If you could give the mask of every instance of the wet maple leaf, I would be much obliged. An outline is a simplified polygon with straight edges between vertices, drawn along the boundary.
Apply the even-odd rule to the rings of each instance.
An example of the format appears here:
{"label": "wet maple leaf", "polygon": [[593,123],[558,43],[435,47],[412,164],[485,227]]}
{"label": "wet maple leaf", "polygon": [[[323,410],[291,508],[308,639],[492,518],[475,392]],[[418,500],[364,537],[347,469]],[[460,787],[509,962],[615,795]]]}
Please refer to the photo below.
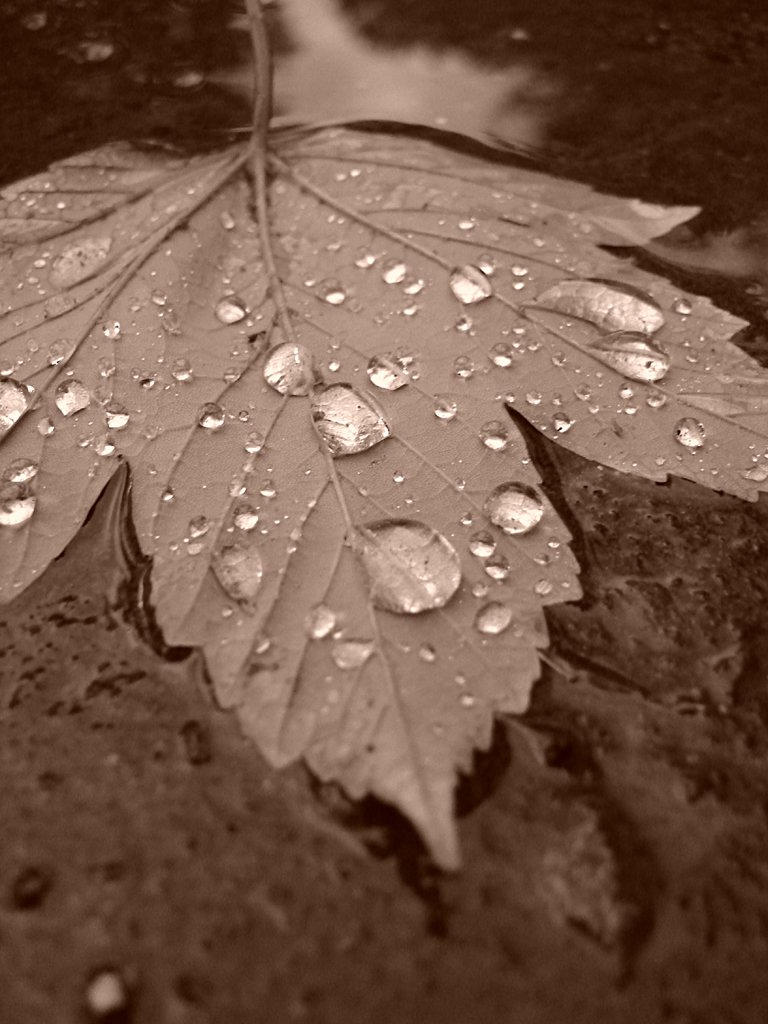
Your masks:
{"label": "wet maple leaf", "polygon": [[0,594],[7,601],[35,578],[71,539],[109,478],[123,461],[132,467],[134,524],[142,549],[152,560],[152,601],[167,643],[202,647],[215,692],[275,766],[303,756],[318,777],[339,781],[354,798],[370,792],[398,806],[420,830],[438,865],[455,868],[459,858],[452,812],[455,777],[489,741],[494,712],[524,712],[547,638],[543,607],[580,596],[567,530],[548,500],[505,402],[550,438],[604,464],[662,481],[669,472],[753,499],[768,479],[766,375],[728,339],[742,322],[599,247],[642,244],[691,216],[691,208],[670,210],[598,195],[584,186],[480,160],[410,138],[337,129],[272,136],[257,158],[255,198],[249,146],[194,159],[118,143],[68,160],[1,193],[0,423],[3,479],[0,506]]}

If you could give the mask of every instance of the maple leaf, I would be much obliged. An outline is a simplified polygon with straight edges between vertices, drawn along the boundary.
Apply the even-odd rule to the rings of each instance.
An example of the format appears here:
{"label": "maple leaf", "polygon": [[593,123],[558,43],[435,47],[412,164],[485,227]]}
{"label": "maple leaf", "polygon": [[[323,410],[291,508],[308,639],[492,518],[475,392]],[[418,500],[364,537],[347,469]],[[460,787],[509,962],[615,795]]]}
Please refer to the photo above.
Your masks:
{"label": "maple leaf", "polygon": [[614,468],[661,480],[671,473],[753,499],[768,480],[766,375],[728,339],[743,323],[599,247],[643,244],[694,214],[599,195],[584,186],[470,157],[410,138],[337,129],[265,136],[263,100],[254,144],[196,158],[118,143],[65,160],[1,193],[0,425],[3,463],[0,503],[0,596],[7,601],[39,575],[75,534],[106,482],[123,461],[132,467],[134,524],[143,552],[152,559],[152,603],[167,643],[202,647],[215,692],[275,766],[303,756],[319,778],[338,780],[354,798],[371,792],[399,807],[419,829],[438,864],[453,869],[459,860],[452,810],[455,777],[490,740],[494,712],[524,712],[547,638],[543,608],[580,595],[567,529],[548,500],[506,402],[552,439]]}

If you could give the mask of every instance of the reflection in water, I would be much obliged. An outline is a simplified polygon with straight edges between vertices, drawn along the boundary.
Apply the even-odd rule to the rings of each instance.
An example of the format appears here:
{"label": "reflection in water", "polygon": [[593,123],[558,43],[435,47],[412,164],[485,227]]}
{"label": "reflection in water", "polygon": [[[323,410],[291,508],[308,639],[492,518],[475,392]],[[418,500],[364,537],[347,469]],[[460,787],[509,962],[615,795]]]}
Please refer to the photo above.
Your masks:
{"label": "reflection in water", "polygon": [[[456,50],[439,52],[417,43],[405,50],[380,47],[361,36],[333,0],[284,0],[270,8],[288,45],[277,57],[274,84],[274,115],[309,124],[331,121],[386,120],[443,128],[487,142],[500,142],[521,147],[537,146],[542,143],[547,124],[547,112],[556,96],[554,84],[523,58],[503,68],[485,66]],[[242,69],[235,77],[214,75],[212,81],[242,90],[250,91],[250,70]]]}

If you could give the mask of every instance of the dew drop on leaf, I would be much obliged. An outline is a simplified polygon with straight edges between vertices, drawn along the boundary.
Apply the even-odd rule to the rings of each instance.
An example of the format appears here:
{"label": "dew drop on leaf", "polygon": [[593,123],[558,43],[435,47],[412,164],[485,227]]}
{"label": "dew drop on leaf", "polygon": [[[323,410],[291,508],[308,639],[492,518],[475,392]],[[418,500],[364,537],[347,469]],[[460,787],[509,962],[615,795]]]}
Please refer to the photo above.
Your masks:
{"label": "dew drop on leaf", "polygon": [[507,578],[510,571],[510,567],[508,561],[502,556],[496,556],[488,559],[484,565],[484,570],[489,577],[497,581],[501,581]]}
{"label": "dew drop on leaf", "polygon": [[667,401],[667,397],[662,391],[653,391],[646,397],[646,403],[649,407],[654,409],[663,407]]}
{"label": "dew drop on leaf", "polygon": [[224,296],[217,301],[214,310],[215,317],[221,323],[227,325],[236,323],[244,319],[247,314],[247,308],[244,302],[236,296]]}
{"label": "dew drop on leaf", "polygon": [[128,425],[130,421],[130,414],[127,408],[121,404],[116,402],[111,402],[105,408],[105,420],[107,427],[111,430],[119,431],[125,429]]}
{"label": "dew drop on leaf", "polygon": [[121,324],[116,320],[107,320],[102,326],[102,331],[106,338],[110,340],[117,340],[121,338]]}
{"label": "dew drop on leaf", "polygon": [[234,508],[233,515],[233,520],[235,527],[242,531],[247,532],[253,530],[259,522],[259,515],[253,506],[250,503],[244,502],[239,504]]}
{"label": "dew drop on leaf", "polygon": [[458,301],[465,305],[474,304],[490,298],[493,293],[493,286],[484,272],[478,267],[470,264],[452,269],[449,276],[449,288]]}
{"label": "dew drop on leaf", "polygon": [[216,578],[228,596],[239,603],[247,604],[253,601],[259,588],[263,573],[263,563],[257,548],[251,545],[247,546],[235,543],[226,545],[214,553],[211,565]]}
{"label": "dew drop on leaf", "polygon": [[257,454],[263,449],[264,443],[264,436],[258,431],[250,431],[246,438],[244,446],[245,451],[249,454]]}
{"label": "dew drop on leaf", "polygon": [[223,408],[216,403],[210,402],[203,405],[200,409],[198,415],[198,425],[203,428],[210,431],[218,430],[224,425],[225,419],[225,413]]}
{"label": "dew drop on leaf", "polygon": [[424,281],[420,278],[413,276],[409,276],[404,279],[402,289],[405,295],[413,296],[421,293],[424,287]]}
{"label": "dew drop on leaf", "polygon": [[552,418],[552,425],[554,430],[559,434],[563,434],[570,430],[574,423],[574,420],[566,414],[558,411]]}
{"label": "dew drop on leaf", "polygon": [[376,261],[377,256],[366,249],[362,248],[358,250],[355,256],[354,261],[355,266],[361,269],[369,269]]}
{"label": "dew drop on leaf", "polygon": [[392,519],[375,522],[359,528],[355,546],[368,576],[372,601],[376,606],[388,611],[404,614],[414,614],[442,607],[453,597],[462,581],[459,556],[448,540],[437,531],[418,521],[403,519]]}
{"label": "dew drop on leaf", "polygon": [[591,322],[600,329],[612,331],[625,331],[651,334],[664,325],[664,316],[655,300],[649,295],[627,284],[596,279],[565,280],[548,288],[537,296],[533,304],[539,308],[558,312]]}
{"label": "dew drop on leaf", "polygon": [[337,280],[327,280],[320,283],[319,288],[319,296],[327,303],[335,306],[344,304],[347,297],[346,293],[342,285]]}
{"label": "dew drop on leaf", "polygon": [[4,435],[28,409],[30,402],[31,388],[11,378],[0,379],[0,436]]}
{"label": "dew drop on leaf", "polygon": [[331,652],[333,660],[337,667],[343,670],[350,670],[362,667],[368,661],[374,650],[374,645],[372,641],[351,639],[349,640],[339,640],[334,643]]}
{"label": "dew drop on leaf", "polygon": [[188,526],[188,532],[190,537],[196,539],[205,535],[208,531],[210,527],[210,523],[206,516],[200,515],[191,519]]}
{"label": "dew drop on leaf", "polygon": [[29,482],[35,478],[38,472],[39,466],[37,462],[28,458],[21,457],[14,460],[3,470],[1,475],[3,480],[16,484],[24,484]]}
{"label": "dew drop on leaf", "polygon": [[674,302],[672,307],[674,312],[684,316],[690,315],[692,313],[693,309],[691,302],[685,298],[680,298]]}
{"label": "dew drop on leaf", "polygon": [[471,553],[479,559],[485,559],[489,558],[494,554],[496,547],[496,542],[493,536],[487,531],[483,530],[476,532],[469,537],[469,548]]}
{"label": "dew drop on leaf", "polygon": [[706,435],[705,429],[702,423],[691,417],[686,417],[678,420],[673,429],[675,439],[678,443],[691,450],[697,449],[703,446]]}
{"label": "dew drop on leaf", "polygon": [[320,604],[312,608],[308,614],[305,621],[306,632],[310,639],[322,639],[328,636],[334,629],[336,625],[336,616],[332,609],[325,605]]}
{"label": "dew drop on leaf", "polygon": [[527,533],[539,524],[544,514],[544,505],[537,492],[531,487],[525,484],[516,482],[508,482],[496,487],[487,498],[484,507],[486,513],[493,524],[499,527],[507,534],[518,535]]}
{"label": "dew drop on leaf", "polygon": [[389,259],[382,266],[382,278],[385,283],[390,284],[400,284],[405,280],[407,273],[407,266],[402,260],[394,259]]}
{"label": "dew drop on leaf", "polygon": [[53,260],[50,272],[50,283],[57,288],[69,288],[87,279],[99,271],[107,259],[113,240],[107,236],[102,237],[86,238],[67,245]]}
{"label": "dew drop on leaf", "polygon": [[420,645],[418,652],[419,658],[426,663],[432,663],[436,660],[437,654],[434,646],[428,643]]}
{"label": "dew drop on leaf", "polygon": [[85,994],[85,1004],[90,1018],[95,1021],[104,1021],[115,1020],[125,1016],[129,1006],[129,994],[124,980],[117,972],[111,969],[104,969],[99,971],[90,979]]}
{"label": "dew drop on leaf", "polygon": [[505,342],[500,342],[493,346],[489,353],[489,358],[494,365],[500,368],[507,368],[513,363],[514,351],[511,345]]}
{"label": "dew drop on leaf", "polygon": [[507,446],[509,438],[509,433],[507,428],[501,421],[495,420],[484,423],[480,428],[479,437],[485,447],[493,451],[503,451]]}
{"label": "dew drop on leaf", "polygon": [[475,372],[476,367],[471,357],[464,355],[460,355],[454,360],[453,367],[453,372],[456,377],[465,380],[471,379]]}
{"label": "dew drop on leaf", "polygon": [[457,403],[453,399],[446,395],[437,394],[434,399],[434,413],[437,418],[444,421],[450,421],[456,417],[458,409]]}
{"label": "dew drop on leaf", "polygon": [[36,499],[34,495],[12,496],[0,499],[0,526],[18,527],[26,523],[33,515],[36,503]]}
{"label": "dew drop on leaf", "polygon": [[744,472],[744,477],[753,482],[763,483],[768,477],[768,463],[751,467]]}
{"label": "dew drop on leaf", "polygon": [[268,385],[282,395],[300,396],[309,395],[315,381],[315,371],[311,353],[304,346],[286,341],[272,349],[265,360],[264,377]]}
{"label": "dew drop on leaf", "polygon": [[50,417],[44,416],[37,422],[37,430],[40,435],[44,437],[50,436],[55,430],[55,426]]}
{"label": "dew drop on leaf", "polygon": [[93,439],[93,448],[97,455],[103,458],[110,457],[116,453],[116,446],[112,437],[108,434],[102,434]]}
{"label": "dew drop on leaf", "polygon": [[367,367],[367,373],[371,383],[382,390],[393,391],[409,384],[409,376],[404,361],[393,353],[384,353],[379,355],[374,355],[370,360]]}
{"label": "dew drop on leaf", "polygon": [[171,370],[171,376],[178,382],[186,383],[192,380],[193,374],[190,362],[185,357],[174,359]]}
{"label": "dew drop on leaf", "polygon": [[479,609],[475,618],[475,628],[481,633],[488,635],[495,635],[499,634],[508,628],[512,620],[512,611],[509,606],[501,602],[492,601],[488,603]]}
{"label": "dew drop on leaf", "polygon": [[54,401],[60,413],[66,417],[76,414],[89,406],[91,399],[90,393],[83,383],[75,379],[71,379],[60,383],[56,388]]}
{"label": "dew drop on leaf", "polygon": [[596,342],[589,350],[603,363],[630,379],[654,383],[665,377],[670,367],[670,357],[659,345],[652,343],[645,334],[635,331],[619,331],[612,333]]}
{"label": "dew drop on leaf", "polygon": [[312,416],[318,433],[327,446],[333,457],[342,457],[367,450],[390,436],[390,430],[382,414],[375,406],[373,401],[346,384],[336,384],[314,393],[312,397]]}

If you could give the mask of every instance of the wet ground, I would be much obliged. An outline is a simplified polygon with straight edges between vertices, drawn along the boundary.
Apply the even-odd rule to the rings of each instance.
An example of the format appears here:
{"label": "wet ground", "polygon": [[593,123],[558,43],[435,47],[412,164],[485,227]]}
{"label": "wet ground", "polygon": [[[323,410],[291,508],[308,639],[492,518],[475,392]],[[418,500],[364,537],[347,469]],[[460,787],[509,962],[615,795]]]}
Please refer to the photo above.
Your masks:
{"label": "wet ground", "polygon": [[[88,1019],[88,1002],[124,1006],[107,1019],[145,1024],[432,1022],[755,1024],[768,1019],[768,572],[768,505],[749,504],[682,483],[660,486],[610,472],[530,437],[548,489],[574,534],[587,597],[548,614],[554,644],[529,715],[496,729],[494,744],[458,793],[466,869],[452,879],[435,874],[407,825],[376,803],[353,807],[333,788],[317,787],[300,767],[275,775],[214,706],[195,655],[164,651],[150,621],[136,613],[136,565],[117,557],[117,494],[110,491],[71,548],[0,619],[0,1020],[5,1024],[67,1024]],[[768,17],[763,3],[485,0],[454,6],[439,0],[297,1],[289,8],[270,7],[279,51],[278,113],[285,116],[395,118],[540,148],[542,169],[627,195],[704,207],[694,232],[677,240],[680,279],[753,322],[742,343],[761,359],[766,354],[764,286],[768,280],[766,88]],[[248,121],[247,42],[223,2],[4,2],[0,30],[6,56],[0,72],[0,180],[8,181],[109,138],[151,136],[195,146],[214,145]]]}

